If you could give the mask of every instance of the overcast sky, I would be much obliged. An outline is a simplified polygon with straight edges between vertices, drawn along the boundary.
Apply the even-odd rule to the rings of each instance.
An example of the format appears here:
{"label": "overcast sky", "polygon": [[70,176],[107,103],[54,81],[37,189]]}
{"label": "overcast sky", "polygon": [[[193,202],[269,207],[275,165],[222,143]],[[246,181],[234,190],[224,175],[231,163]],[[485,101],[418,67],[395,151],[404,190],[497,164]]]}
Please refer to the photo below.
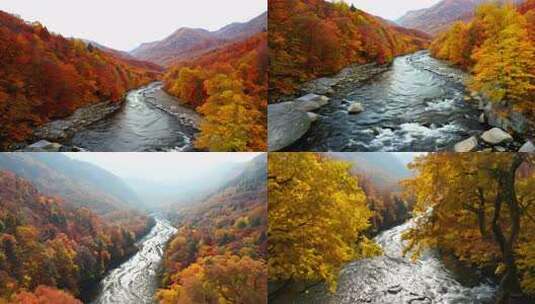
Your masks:
{"label": "overcast sky", "polygon": [[181,180],[195,180],[203,177],[209,177],[211,172],[229,164],[249,161],[262,153],[205,153],[201,152],[191,153],[186,153],[152,152],[150,153],[63,153],[72,158],[94,164],[122,178],[136,178],[162,182]]}
{"label": "overcast sky", "polygon": [[214,30],[233,22],[242,22],[247,21],[259,15],[267,10],[267,0],[145,0],[0,0],[0,10],[19,15],[27,21],[39,21],[50,30],[68,37],[74,37],[92,40],[109,47],[121,50],[129,51],[144,42],[149,42],[162,39],[171,34],[180,27],[190,27]]}
{"label": "overcast sky", "polygon": [[353,5],[358,8],[374,15],[382,17],[387,19],[394,20],[404,15],[407,11],[425,8],[427,8],[442,0],[346,0],[346,2],[355,4]]}

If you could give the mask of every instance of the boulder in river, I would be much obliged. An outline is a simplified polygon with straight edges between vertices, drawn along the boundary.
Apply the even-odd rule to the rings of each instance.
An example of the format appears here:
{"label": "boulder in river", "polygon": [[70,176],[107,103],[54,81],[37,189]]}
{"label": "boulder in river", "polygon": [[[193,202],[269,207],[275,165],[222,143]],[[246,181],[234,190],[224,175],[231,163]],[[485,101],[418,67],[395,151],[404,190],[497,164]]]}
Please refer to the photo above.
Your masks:
{"label": "boulder in river", "polygon": [[480,118],[479,116],[479,121],[482,125],[483,124],[486,122],[485,113],[481,113]]}
{"label": "boulder in river", "polygon": [[519,150],[518,152],[529,153],[534,153],[535,151],[535,146],[532,141],[527,141]]}
{"label": "boulder in river", "polygon": [[58,143],[55,143],[44,140],[41,140],[23,149],[23,151],[28,152],[59,152],[62,147],[62,145]]}
{"label": "boulder in river", "polygon": [[268,147],[269,151],[277,151],[289,146],[302,137],[307,132],[311,125],[312,121],[308,114],[297,107],[295,102],[282,102],[284,103],[273,104],[268,106]]}
{"label": "boulder in river", "polygon": [[310,93],[299,98],[295,101],[298,109],[304,112],[309,112],[317,110],[322,107],[328,104],[330,99],[326,96],[318,95]]}
{"label": "boulder in river", "polygon": [[349,106],[348,111],[351,114],[358,114],[364,111],[364,108],[361,103],[357,102],[354,102]]}
{"label": "boulder in river", "polygon": [[319,119],[319,115],[315,113],[311,112],[307,112],[308,117],[310,118],[312,122],[314,122],[318,120]]}
{"label": "boulder in river", "polygon": [[456,152],[469,152],[473,151],[477,148],[478,144],[478,142],[475,136],[473,136],[469,138],[456,144],[455,143],[454,150]]}
{"label": "boulder in river", "polygon": [[505,142],[509,142],[513,141],[513,137],[511,135],[499,128],[492,128],[492,129],[485,132],[483,134],[481,137],[484,141],[490,144],[499,144]]}

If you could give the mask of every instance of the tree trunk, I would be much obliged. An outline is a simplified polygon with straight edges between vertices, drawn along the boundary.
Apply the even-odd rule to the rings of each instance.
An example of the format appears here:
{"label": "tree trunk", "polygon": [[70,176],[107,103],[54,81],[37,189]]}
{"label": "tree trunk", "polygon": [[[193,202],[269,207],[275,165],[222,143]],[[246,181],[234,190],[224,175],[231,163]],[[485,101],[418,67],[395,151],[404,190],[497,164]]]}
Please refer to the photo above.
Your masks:
{"label": "tree trunk", "polygon": [[[497,172],[498,184],[498,193],[496,198],[492,226],[495,239],[499,244],[502,255],[502,260],[505,266],[505,271],[498,288],[496,304],[509,304],[511,297],[522,294],[514,253],[514,246],[520,230],[520,207],[517,200],[515,189],[515,183],[516,171],[523,161],[522,155],[514,154],[511,166],[505,171]],[[505,236],[500,225],[501,207],[505,202],[509,210],[510,230],[509,235]]]}
{"label": "tree trunk", "polygon": [[488,239],[488,234],[486,226],[485,203],[484,193],[482,189],[478,187],[479,203],[477,210],[477,213],[479,228],[481,235],[483,239]]}

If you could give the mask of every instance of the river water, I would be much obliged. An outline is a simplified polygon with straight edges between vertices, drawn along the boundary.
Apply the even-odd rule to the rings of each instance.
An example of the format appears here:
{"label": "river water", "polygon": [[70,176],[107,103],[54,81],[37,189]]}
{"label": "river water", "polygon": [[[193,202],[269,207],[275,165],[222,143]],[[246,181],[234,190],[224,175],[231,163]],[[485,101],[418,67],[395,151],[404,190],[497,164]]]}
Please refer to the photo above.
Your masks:
{"label": "river water", "polygon": [[137,253],[124,263],[112,271],[101,281],[98,295],[92,304],[122,304],[129,303],[144,304],[155,303],[153,298],[158,285],[158,269],[163,258],[165,246],[169,239],[176,233],[176,229],[168,222],[160,218],[156,218],[156,224],[147,236],[140,240],[138,244],[141,248]]}
{"label": "river water", "polygon": [[91,151],[114,152],[159,151],[187,151],[192,150],[192,142],[197,132],[196,123],[200,118],[194,110],[180,106],[178,100],[162,91],[162,83],[157,82],[128,93],[123,107],[115,113],[76,133],[71,140],[71,144]]}
{"label": "river water", "polygon": [[[426,50],[412,54],[396,58],[389,70],[356,87],[347,87],[337,88],[330,104],[318,111],[320,118],[303,138],[286,150],[295,151],[433,151],[445,149],[460,141],[480,132],[485,126],[479,123],[478,118],[480,112],[472,106],[464,102],[465,87],[464,82],[466,75],[460,70],[450,67],[445,62],[432,58]],[[356,101],[363,104],[365,111],[357,115],[348,114],[349,101]]]}
{"label": "river water", "polygon": [[300,298],[296,303],[349,304],[370,303],[377,304],[404,303],[413,304],[485,304],[492,303],[495,291],[495,286],[481,276],[476,280],[469,280],[468,277],[475,277],[474,273],[456,273],[449,270],[434,251],[427,251],[421,258],[414,262],[402,255],[403,243],[401,236],[412,224],[412,220],[404,224],[383,232],[374,239],[384,249],[384,255],[373,258],[360,260],[347,264],[340,272],[337,291],[334,295],[330,294],[321,286],[314,287]]}

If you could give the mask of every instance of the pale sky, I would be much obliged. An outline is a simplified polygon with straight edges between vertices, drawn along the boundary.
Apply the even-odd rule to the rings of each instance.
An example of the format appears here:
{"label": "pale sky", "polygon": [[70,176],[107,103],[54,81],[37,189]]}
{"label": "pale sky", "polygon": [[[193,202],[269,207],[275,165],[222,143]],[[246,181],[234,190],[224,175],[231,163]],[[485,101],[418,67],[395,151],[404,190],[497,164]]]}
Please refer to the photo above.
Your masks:
{"label": "pale sky", "polygon": [[433,5],[437,3],[442,0],[346,0],[346,2],[355,4],[353,5],[358,8],[374,15],[379,16],[383,18],[388,19],[393,21],[405,14],[407,11],[414,10],[431,7]]}
{"label": "pale sky", "polygon": [[224,166],[228,166],[234,163],[246,162],[263,153],[222,153],[206,152],[184,153],[155,152],[147,153],[103,153],[63,153],[69,157],[94,164],[122,178],[129,177],[134,177],[153,181],[162,182],[181,180],[196,180],[203,177],[209,178],[210,174]]}
{"label": "pale sky", "polygon": [[181,27],[203,28],[209,30],[216,30],[230,23],[247,21],[259,15],[267,10],[267,0],[144,0],[0,0],[0,9],[9,13],[18,15],[28,21],[38,21],[44,25],[51,31],[61,34],[66,37],[73,37],[92,40],[100,44],[123,51],[129,51],[143,43],[163,39]]}

